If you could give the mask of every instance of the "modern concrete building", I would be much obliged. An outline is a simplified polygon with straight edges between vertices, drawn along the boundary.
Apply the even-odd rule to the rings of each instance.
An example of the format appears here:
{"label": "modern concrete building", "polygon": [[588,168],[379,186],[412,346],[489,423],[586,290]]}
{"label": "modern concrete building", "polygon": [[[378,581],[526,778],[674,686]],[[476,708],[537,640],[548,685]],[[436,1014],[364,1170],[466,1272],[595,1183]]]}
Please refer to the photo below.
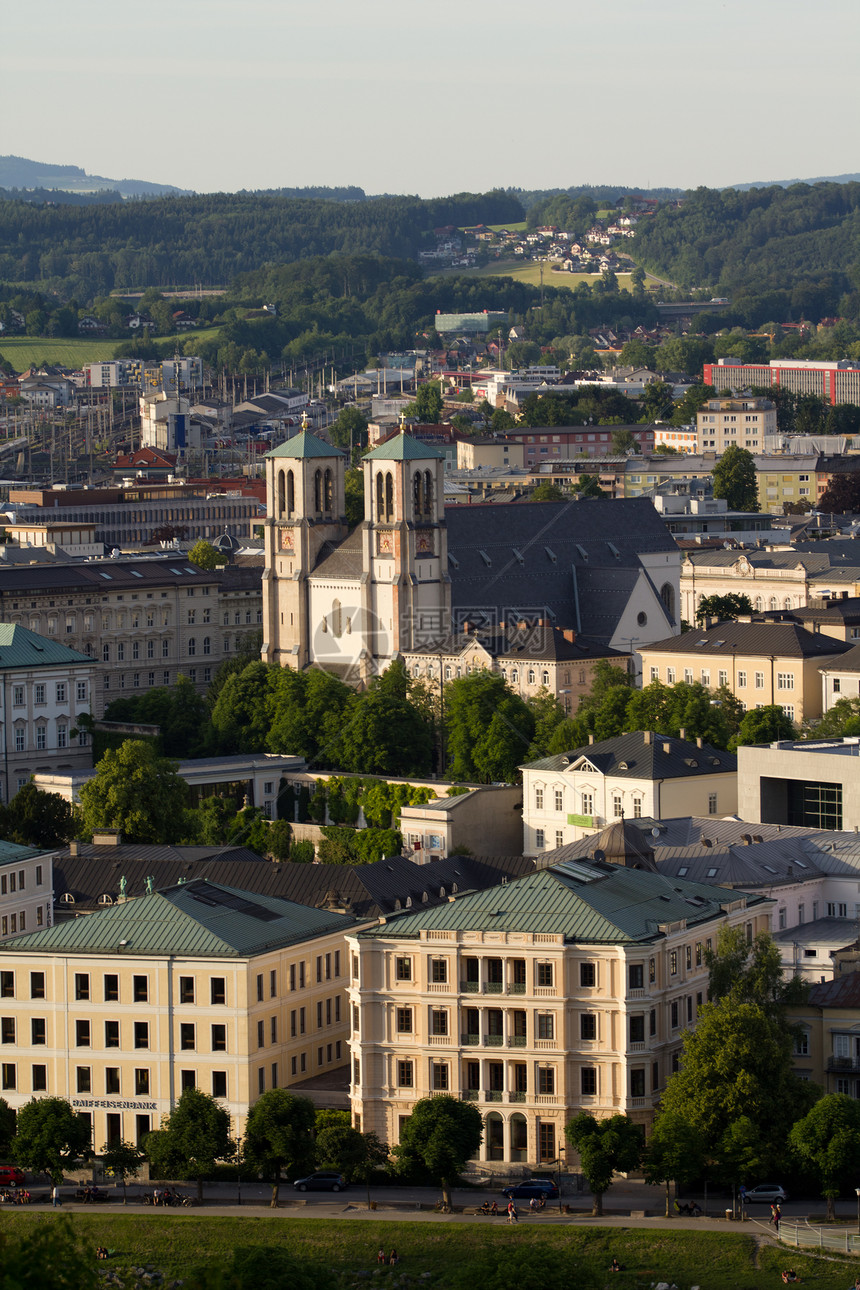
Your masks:
{"label": "modern concrete building", "polygon": [[739,393],[754,386],[784,389],[796,394],[814,394],[832,405],[843,403],[860,404],[860,364],[852,360],[826,361],[789,359],[773,360],[766,364],[745,364],[733,358],[720,358],[715,363],[703,365],[703,381],[720,391],[733,391]]}
{"label": "modern concrete building", "polygon": [[404,850],[417,864],[431,864],[441,858],[456,855],[462,850],[468,855],[514,855],[520,852],[522,836],[522,788],[510,785],[486,785],[467,789],[451,797],[443,797],[422,805],[402,806],[400,814],[400,830],[402,834]]}
{"label": "modern concrete building", "polygon": [[194,879],[184,884],[121,902],[89,916],[66,921],[0,946],[0,1037],[2,1041],[0,1092],[14,1109],[40,1094],[66,1098],[90,1123],[94,1149],[119,1139],[139,1142],[174,1106],[183,1089],[196,1086],[220,1100],[231,1114],[234,1132],[241,1133],[250,1106],[266,1089],[290,1086],[345,1065],[349,1024],[343,996],[347,967],[343,936],[356,922],[349,917]]}
{"label": "modern concrete building", "polygon": [[440,1092],[474,1102],[485,1120],[485,1136],[479,1152],[483,1166],[510,1173],[510,1165],[546,1165],[558,1160],[566,1123],[582,1109],[600,1116],[626,1112],[646,1126],[679,1056],[682,1037],[708,993],[705,954],[723,926],[768,927],[767,900],[658,875],[641,840],[628,848],[623,834],[634,826],[618,824],[605,849],[617,859],[561,863],[501,888],[463,895],[437,907],[403,913],[349,937],[353,1122],[394,1144],[416,1101]]}
{"label": "modern concrete building", "polygon": [[842,739],[838,738],[797,742],[784,741],[767,745],[754,745],[738,748],[739,791],[738,796],[738,813],[747,821],[801,826],[834,830],[858,830],[860,824],[860,736]]}
{"label": "modern concrete building", "polygon": [[737,808],[737,758],[703,743],[638,731],[523,765],[523,853],[538,857],[594,833],[616,820],[646,817],[657,820],[686,813],[715,816],[733,814]]}
{"label": "modern concrete building", "polygon": [[701,407],[697,413],[698,451],[714,450],[720,455],[731,445],[756,453],[763,452],[765,445],[764,436],[775,434],[777,429],[776,405],[769,399],[748,397],[743,399],[725,398],[711,399]]}

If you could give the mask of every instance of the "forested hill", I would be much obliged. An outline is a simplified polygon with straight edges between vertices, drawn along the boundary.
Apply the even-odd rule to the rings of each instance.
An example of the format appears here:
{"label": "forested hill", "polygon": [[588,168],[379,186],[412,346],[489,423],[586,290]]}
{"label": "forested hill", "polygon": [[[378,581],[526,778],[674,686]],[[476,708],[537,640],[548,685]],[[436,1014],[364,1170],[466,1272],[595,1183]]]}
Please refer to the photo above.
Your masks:
{"label": "forested hill", "polygon": [[422,246],[434,245],[433,228],[449,225],[522,221],[524,209],[516,198],[500,191],[482,195],[464,194],[430,200],[406,197],[357,202],[298,199],[262,195],[226,194],[161,199],[117,205],[39,207],[15,201],[0,202],[0,281],[33,284],[83,302],[118,288],[229,283],[239,273],[278,263],[335,252],[413,257]]}
{"label": "forested hill", "polygon": [[755,284],[761,290],[831,275],[841,280],[840,290],[851,290],[860,262],[860,183],[823,183],[738,191],[701,188],[689,194],[680,208],[661,207],[653,217],[639,222],[634,247],[635,257],[646,269],[688,287],[699,286],[723,287],[726,291]]}

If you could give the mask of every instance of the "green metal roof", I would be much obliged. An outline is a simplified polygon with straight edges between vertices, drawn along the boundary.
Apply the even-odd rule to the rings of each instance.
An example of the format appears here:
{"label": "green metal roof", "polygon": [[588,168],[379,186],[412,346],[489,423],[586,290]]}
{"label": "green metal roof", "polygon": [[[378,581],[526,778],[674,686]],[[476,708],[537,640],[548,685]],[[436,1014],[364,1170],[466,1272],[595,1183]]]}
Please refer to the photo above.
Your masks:
{"label": "green metal roof", "polygon": [[46,666],[61,666],[73,663],[93,663],[90,657],[14,623],[0,622],[0,670]]}
{"label": "green metal roof", "polygon": [[37,950],[43,953],[81,954],[176,955],[187,957],[244,958],[301,942],[334,931],[345,931],[357,922],[352,917],[212,883],[200,879],[157,892],[17,938],[0,946],[0,950]]}
{"label": "green metal roof", "polygon": [[[663,937],[658,925],[685,919],[690,926],[721,918],[723,905],[738,898],[737,892],[601,862],[566,862],[508,884],[460,896],[447,904],[393,917],[360,933],[362,937],[417,937],[422,930],[491,931],[561,934],[570,943],[614,944],[652,942]],[[748,904],[757,904],[766,898],[747,895]]]}
{"label": "green metal roof", "polygon": [[309,431],[302,430],[282,444],[265,455],[269,458],[337,458],[345,455],[341,450],[323,441]]}
{"label": "green metal roof", "polygon": [[43,855],[48,856],[52,853],[43,849],[24,846],[5,841],[0,841],[0,866],[7,864],[11,865],[17,862]]}
{"label": "green metal roof", "polygon": [[405,431],[401,431],[363,456],[363,460],[390,460],[394,461],[415,460],[433,460],[444,459],[444,452],[430,447],[409,436]]}

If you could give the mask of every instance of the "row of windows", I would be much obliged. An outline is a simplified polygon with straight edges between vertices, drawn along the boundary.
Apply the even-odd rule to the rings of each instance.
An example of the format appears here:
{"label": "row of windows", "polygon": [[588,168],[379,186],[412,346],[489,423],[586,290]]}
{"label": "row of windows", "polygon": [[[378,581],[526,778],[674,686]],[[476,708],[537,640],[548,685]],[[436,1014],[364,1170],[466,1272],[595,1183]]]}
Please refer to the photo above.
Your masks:
{"label": "row of windows", "polygon": [[[431,1008],[429,1012],[429,1034],[436,1036],[448,1036],[450,1032],[450,1014],[447,1008]],[[395,1030],[397,1034],[414,1034],[416,1009],[407,1006],[395,1008]],[[555,1038],[555,1016],[551,1013],[536,1013],[533,1023],[536,1038],[550,1040]],[[504,1012],[500,1009],[487,1009],[484,1013],[484,1023],[488,1036],[500,1036],[504,1034]],[[480,1035],[481,1015],[478,1008],[464,1008],[463,1015],[464,1036],[477,1039]],[[509,1016],[509,1036],[513,1039],[519,1038],[525,1041],[527,1030],[527,1013],[522,1010],[513,1010]]]}
{"label": "row of windows", "polygon": [[[328,1065],[342,1061],[342,1041],[337,1041],[317,1048],[316,1053],[316,1065],[319,1070]],[[290,1073],[291,1077],[306,1073],[308,1068],[308,1053],[304,1051],[297,1054],[292,1055],[290,1061]],[[279,1084],[279,1065],[277,1061],[271,1063],[270,1070],[270,1088],[277,1088]],[[258,1069],[258,1094],[266,1092],[266,1067],[261,1065]]]}
{"label": "row of windows", "polygon": [[[25,909],[0,916],[0,936],[4,937],[23,933],[27,930]],[[36,917],[36,927],[45,926],[49,921],[49,905],[36,907],[35,913]]]}
{"label": "row of windows", "polygon": [[[3,1091],[16,1091],[19,1087],[18,1063],[1,1063],[0,1068],[0,1085]],[[48,1069],[46,1064],[33,1064],[30,1068],[30,1087],[32,1092],[48,1092]],[[92,1067],[78,1065],[75,1069],[75,1089],[78,1094],[94,1093]],[[133,1076],[133,1093],[138,1096],[151,1096],[151,1071],[147,1068],[137,1068]],[[104,1069],[104,1095],[121,1095],[121,1069],[108,1067]],[[227,1071],[211,1071],[211,1096],[225,1099],[228,1095]],[[191,1070],[179,1070],[179,1082],[182,1090],[197,1087],[197,1073]],[[119,1115],[109,1115],[106,1119],[119,1121]],[[148,1121],[149,1116],[137,1118]],[[120,1137],[118,1130],[113,1136]],[[150,1128],[147,1122],[146,1131]]]}
{"label": "row of windows", "polygon": [[[557,1088],[557,1072],[555,1066],[540,1064],[535,1068],[533,1079],[533,1091],[540,1095],[554,1095]],[[505,1092],[505,1062],[488,1062],[486,1066],[486,1083],[485,1096]],[[414,1089],[416,1085],[417,1061],[407,1058],[395,1061],[395,1077],[397,1088]],[[447,1092],[450,1087],[450,1064],[443,1061],[432,1061],[430,1069],[430,1086],[434,1091]],[[464,1088],[467,1095],[479,1096],[481,1092],[481,1063],[476,1061],[466,1061],[463,1068]],[[512,1063],[509,1074],[510,1087],[507,1091],[524,1095],[529,1091],[528,1080],[528,1065],[524,1063]],[[354,1083],[359,1083],[360,1070],[358,1059],[354,1059],[353,1068]]]}
{"label": "row of windows", "polygon": [[[418,979],[414,975],[415,965],[411,956],[396,956],[394,966],[395,981],[410,982]],[[483,960],[487,984],[504,985],[504,960],[500,958],[488,958]],[[465,957],[462,962],[464,977],[463,985],[467,990],[470,984],[479,985],[481,980],[480,971],[481,960],[475,957]],[[552,962],[544,961],[535,963],[535,983],[537,987],[552,987],[554,983],[554,966]],[[448,979],[448,961],[440,958],[431,958],[430,963],[430,979],[437,983],[446,983]],[[513,984],[526,984],[526,959],[514,959],[510,960]],[[357,978],[357,956],[353,956],[353,976]]]}
{"label": "row of windows", "polygon": [[[154,687],[157,683],[157,675],[155,671],[150,671],[145,674],[136,672],[130,675],[123,673],[118,676],[118,688],[122,690],[129,688],[142,688],[142,680],[145,680],[146,687]],[[209,683],[212,678],[212,668],[208,666],[201,669],[200,673],[203,683]],[[198,669],[194,667],[187,669],[186,675],[191,682],[196,684],[198,680]],[[170,684],[170,670],[164,670],[161,674],[161,685],[166,686]],[[111,690],[111,675],[105,675],[103,679],[103,690]]]}
{"label": "row of windows", "polygon": [[[796,676],[792,673],[778,672],[776,676],[777,690],[794,689]],[[737,690],[749,688],[748,673],[744,668],[737,671],[734,688]],[[710,668],[701,668],[698,676],[702,686],[710,687],[712,682],[712,673]],[[716,685],[720,687],[729,685],[729,670],[719,669],[716,674]],[[754,671],[754,689],[765,689],[766,679],[764,671]],[[677,678],[677,671],[675,667],[666,667],[666,683],[675,685]],[[683,681],[688,684],[694,684],[694,669],[686,667],[683,671]],[[660,668],[653,664],[650,668],[650,681],[660,681]]]}
{"label": "row of windows", "polygon": [[[108,973],[101,977],[101,997],[103,1002],[120,1002],[147,1003],[150,995],[149,978],[143,974],[137,974],[132,977],[131,1000],[120,999],[120,978],[118,974]],[[74,996],[77,1001],[88,1001],[95,998],[94,976],[87,972],[74,973]],[[29,974],[29,999],[46,999],[46,972],[32,970]],[[0,998],[24,997],[17,993],[16,971],[3,969],[0,973]],[[210,977],[209,982],[209,1002],[217,1006],[226,1004],[226,977]],[[195,997],[197,987],[193,977],[179,977],[179,1003],[203,1002]]]}
{"label": "row of windows", "polygon": [[[48,683],[36,682],[32,686],[32,698],[33,706],[47,706]],[[12,687],[12,707],[26,707],[27,699],[27,686],[22,683],[15,683]],[[54,682],[54,697],[57,704],[67,704],[71,687],[68,682]],[[88,697],[88,682],[84,680],[77,680],[74,685],[76,700],[80,702],[86,702]]]}

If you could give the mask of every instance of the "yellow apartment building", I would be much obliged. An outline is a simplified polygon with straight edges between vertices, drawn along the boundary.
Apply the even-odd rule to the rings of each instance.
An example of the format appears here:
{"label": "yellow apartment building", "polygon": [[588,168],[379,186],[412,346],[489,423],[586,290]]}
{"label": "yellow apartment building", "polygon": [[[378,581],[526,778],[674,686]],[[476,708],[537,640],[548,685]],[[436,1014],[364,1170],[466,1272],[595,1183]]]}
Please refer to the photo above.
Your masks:
{"label": "yellow apartment building", "polygon": [[636,835],[628,868],[622,844],[619,864],[600,859],[564,861],[503,886],[452,898],[446,905],[396,915],[349,936],[352,1070],[351,1099],[354,1123],[394,1145],[417,1100],[442,1093],[476,1103],[486,1129],[479,1156],[483,1166],[509,1172],[510,1164],[535,1165],[557,1162],[564,1147],[564,1125],[583,1109],[600,1116],[626,1112],[643,1125],[649,1124],[668,1078],[677,1065],[684,1030],[692,1026],[709,985],[705,956],[722,926],[744,926],[750,936],[769,927],[768,899],[659,875],[635,825],[622,823],[612,828]]}
{"label": "yellow apartment building", "polygon": [[695,629],[640,648],[643,685],[656,680],[667,684],[699,682],[712,690],[725,686],[749,709],[773,705],[782,706],[787,716],[796,723],[822,715],[822,686],[820,669],[850,648],[849,643],[821,633],[808,631],[796,622],[768,622],[744,619],[720,623],[706,629]]}
{"label": "yellow apartment building", "polygon": [[348,1033],[344,933],[357,925],[353,918],[194,879],[22,937],[0,946],[0,1093],[15,1110],[35,1096],[61,1096],[90,1121],[94,1149],[119,1138],[138,1142],[168,1114],[185,1088],[197,1087],[224,1103],[239,1134],[251,1104],[267,1089],[293,1085],[346,1064]]}

